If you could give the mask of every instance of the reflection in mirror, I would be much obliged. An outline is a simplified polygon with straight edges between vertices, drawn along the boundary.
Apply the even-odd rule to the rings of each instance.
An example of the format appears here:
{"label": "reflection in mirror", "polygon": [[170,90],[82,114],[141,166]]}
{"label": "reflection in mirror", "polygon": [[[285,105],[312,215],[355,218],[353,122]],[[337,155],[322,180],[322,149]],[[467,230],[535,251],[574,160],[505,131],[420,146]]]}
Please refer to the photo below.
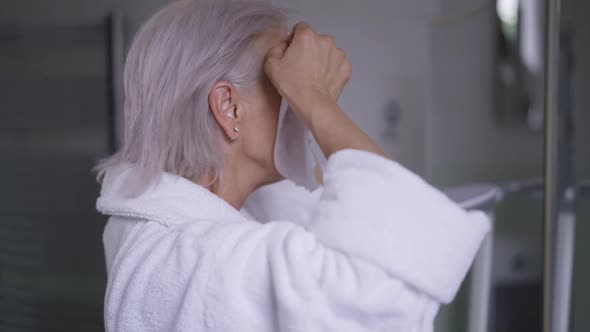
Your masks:
{"label": "reflection in mirror", "polygon": [[500,124],[515,126],[525,126],[533,130],[541,130],[543,125],[543,77],[542,73],[543,65],[543,24],[544,2],[535,0],[496,0],[497,34],[496,85],[496,118]]}

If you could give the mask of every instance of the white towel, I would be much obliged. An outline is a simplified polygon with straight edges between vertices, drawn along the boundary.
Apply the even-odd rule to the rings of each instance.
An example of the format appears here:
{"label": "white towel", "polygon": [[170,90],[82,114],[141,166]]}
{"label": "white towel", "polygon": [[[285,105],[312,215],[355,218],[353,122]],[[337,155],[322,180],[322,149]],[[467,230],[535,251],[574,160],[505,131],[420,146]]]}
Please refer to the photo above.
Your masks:
{"label": "white towel", "polygon": [[319,184],[316,180],[315,173],[316,165],[321,167],[325,163],[325,159],[321,153],[314,153],[318,148],[311,132],[291,109],[285,99],[283,99],[280,106],[274,152],[274,161],[279,174],[301,186],[311,189],[317,188]]}

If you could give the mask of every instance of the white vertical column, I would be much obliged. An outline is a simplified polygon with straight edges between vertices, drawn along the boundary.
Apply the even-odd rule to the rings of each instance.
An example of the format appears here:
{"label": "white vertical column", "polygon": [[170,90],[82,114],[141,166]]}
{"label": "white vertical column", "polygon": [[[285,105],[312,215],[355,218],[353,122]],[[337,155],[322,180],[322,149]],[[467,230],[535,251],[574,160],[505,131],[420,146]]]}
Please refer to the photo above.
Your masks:
{"label": "white vertical column", "polygon": [[571,289],[574,254],[575,232],[575,211],[572,209],[564,209],[564,211],[560,211],[557,222],[555,244],[555,267],[553,283],[552,327],[551,332],[569,332]]}
{"label": "white vertical column", "polygon": [[468,332],[487,332],[489,325],[489,316],[491,300],[492,278],[493,245],[494,235],[494,212],[488,212],[492,224],[492,228],[490,232],[485,238],[473,264],[471,274],[470,293],[468,315]]}

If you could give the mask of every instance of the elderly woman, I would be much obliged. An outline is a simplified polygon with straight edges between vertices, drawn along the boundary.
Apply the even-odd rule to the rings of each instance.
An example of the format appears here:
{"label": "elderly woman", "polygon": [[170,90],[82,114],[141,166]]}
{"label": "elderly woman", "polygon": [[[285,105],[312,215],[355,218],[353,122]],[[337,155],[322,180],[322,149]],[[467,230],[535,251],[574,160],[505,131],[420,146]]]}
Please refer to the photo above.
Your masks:
{"label": "elderly woman", "polygon": [[[305,24],[298,24],[288,33],[282,11],[265,2],[226,0],[191,0],[172,3],[154,16],[138,33],[130,50],[125,69],[125,141],[120,151],[98,167],[104,177],[97,210],[111,216],[103,233],[109,281],[105,301],[105,323],[108,331],[211,331],[226,332],[303,331],[431,331],[439,304],[451,302],[469,267],[481,241],[490,226],[482,213],[463,211],[435,189],[391,159],[343,113],[336,102],[349,77],[351,67],[342,50],[336,48],[331,37],[319,35]],[[323,185],[313,192],[284,179],[275,165],[275,147],[281,101],[286,102],[314,136],[327,160]]]}

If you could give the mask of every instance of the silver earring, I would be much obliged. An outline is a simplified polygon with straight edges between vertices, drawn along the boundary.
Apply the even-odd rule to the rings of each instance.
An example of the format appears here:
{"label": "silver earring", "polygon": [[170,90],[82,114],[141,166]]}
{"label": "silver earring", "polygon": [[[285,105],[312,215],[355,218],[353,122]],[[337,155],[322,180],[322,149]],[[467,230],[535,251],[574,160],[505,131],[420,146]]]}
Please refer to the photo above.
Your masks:
{"label": "silver earring", "polygon": [[233,128],[234,132],[239,133],[240,131],[241,130],[237,127],[235,127]]}

